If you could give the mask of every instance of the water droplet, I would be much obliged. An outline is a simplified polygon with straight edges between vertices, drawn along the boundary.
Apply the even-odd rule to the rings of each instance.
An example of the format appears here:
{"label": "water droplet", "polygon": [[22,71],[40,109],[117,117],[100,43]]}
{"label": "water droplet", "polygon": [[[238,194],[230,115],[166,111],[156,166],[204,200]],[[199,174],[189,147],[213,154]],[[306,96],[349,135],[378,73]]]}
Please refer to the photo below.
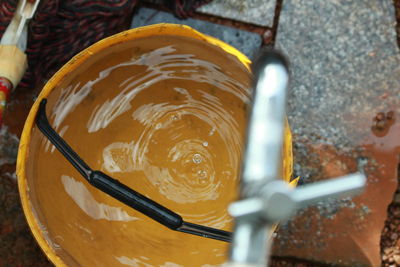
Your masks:
{"label": "water droplet", "polygon": [[155,127],[156,130],[160,129],[162,126],[162,124],[161,123],[157,123]]}
{"label": "water droplet", "polygon": [[199,170],[197,173],[198,177],[201,179],[203,179],[207,177],[207,171],[203,170]]}
{"label": "water droplet", "polygon": [[178,120],[178,116],[177,115],[173,115],[172,118],[173,122],[174,121]]}
{"label": "water droplet", "polygon": [[204,141],[202,145],[205,147],[209,146],[208,145],[208,142],[206,140],[205,143]]}
{"label": "water droplet", "polygon": [[210,136],[212,136],[215,132],[216,128],[214,127],[210,130],[209,135]]}
{"label": "water droplet", "polygon": [[196,153],[196,154],[193,155],[193,162],[196,164],[200,164],[202,161],[202,157],[201,155]]}

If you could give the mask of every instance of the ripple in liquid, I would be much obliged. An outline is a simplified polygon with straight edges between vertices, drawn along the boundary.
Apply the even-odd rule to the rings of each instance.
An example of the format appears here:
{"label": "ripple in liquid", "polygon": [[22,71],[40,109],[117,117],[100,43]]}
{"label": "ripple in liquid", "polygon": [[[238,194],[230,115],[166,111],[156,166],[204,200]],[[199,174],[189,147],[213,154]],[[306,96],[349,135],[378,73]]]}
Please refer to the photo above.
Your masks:
{"label": "ripple in liquid", "polygon": [[[227,207],[236,197],[241,150],[246,119],[245,107],[249,97],[249,76],[244,67],[227,66],[224,71],[213,56],[206,59],[195,55],[196,50],[189,45],[179,48],[170,44],[101,71],[98,78],[85,84],[72,85],[55,107],[54,112],[59,129],[66,129],[64,136],[69,140],[73,127],[65,128],[70,117],[74,117],[74,124],[84,124],[89,134],[78,141],[84,144],[91,144],[90,155],[101,155],[89,164],[97,163],[102,170],[141,193],[180,214],[187,221],[230,231],[232,220],[227,212]],[[139,262],[153,266],[162,266],[166,261],[186,266],[189,261],[192,267],[207,264],[218,264],[225,261],[227,244],[221,242],[171,231],[133,210],[121,205],[121,211],[138,219],[129,221],[112,221],[113,236],[130,236],[134,242],[119,243],[114,256],[120,264]],[[97,204],[118,207],[119,203],[88,187]],[[96,234],[96,230],[102,222],[94,222],[86,218],[79,225]],[[87,119],[76,121],[77,114],[89,114]],[[100,245],[109,239],[95,241]],[[66,107],[71,107],[71,115],[66,112]],[[109,88],[110,83],[118,89]],[[108,229],[109,224],[105,224],[103,229]],[[83,153],[84,160],[89,157]],[[236,77],[239,73],[243,79]]]}

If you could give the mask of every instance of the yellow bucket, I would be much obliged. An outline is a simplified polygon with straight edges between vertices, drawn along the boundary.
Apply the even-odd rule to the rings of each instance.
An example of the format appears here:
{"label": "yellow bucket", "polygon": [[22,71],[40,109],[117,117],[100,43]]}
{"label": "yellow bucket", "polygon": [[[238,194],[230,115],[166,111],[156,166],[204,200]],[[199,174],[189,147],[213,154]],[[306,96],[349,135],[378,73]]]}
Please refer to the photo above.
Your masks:
{"label": "yellow bucket", "polygon": [[[248,101],[251,76],[249,69],[250,60],[234,48],[214,38],[200,33],[184,25],[159,24],[126,31],[100,41],[78,54],[57,72],[45,86],[33,106],[26,121],[21,139],[17,163],[17,173],[22,206],[29,225],[38,243],[50,260],[57,266],[213,266],[223,263],[226,259],[228,246],[222,242],[171,231],[90,186],[50,144],[34,125],[40,101],[44,98],[48,99],[48,117],[52,125],[93,169],[100,169],[129,186],[181,214],[185,220],[231,231],[231,220],[226,212],[227,204],[235,199],[243,133],[246,122],[246,105]],[[291,133],[286,126],[282,176],[289,182],[292,170]],[[152,96],[171,98],[171,106],[152,100]],[[144,141],[135,130],[138,126],[134,123],[143,124],[143,131],[148,135]],[[157,89],[142,96],[140,90],[154,85],[157,80]],[[199,98],[212,108],[209,116]],[[129,137],[135,138],[145,144],[144,148],[133,142]],[[169,134],[171,138],[157,137],[157,131]],[[179,128],[184,132],[192,142],[182,139]],[[170,159],[173,164],[167,167],[163,166],[165,159]],[[174,106],[159,118],[160,110]],[[220,147],[232,149],[226,156]],[[100,87],[104,79],[111,88]],[[213,146],[218,148],[215,153],[208,152]],[[219,110],[221,100],[226,110]],[[213,116],[220,121],[216,124],[211,120]],[[186,171],[185,178],[180,174],[181,170]],[[218,126],[225,131],[223,136],[218,127],[213,126]],[[202,135],[204,140],[199,139],[196,134]],[[171,84],[171,76],[177,84]],[[157,120],[155,124],[145,124]],[[145,160],[139,160],[144,154]],[[101,132],[106,129],[107,135]]]}

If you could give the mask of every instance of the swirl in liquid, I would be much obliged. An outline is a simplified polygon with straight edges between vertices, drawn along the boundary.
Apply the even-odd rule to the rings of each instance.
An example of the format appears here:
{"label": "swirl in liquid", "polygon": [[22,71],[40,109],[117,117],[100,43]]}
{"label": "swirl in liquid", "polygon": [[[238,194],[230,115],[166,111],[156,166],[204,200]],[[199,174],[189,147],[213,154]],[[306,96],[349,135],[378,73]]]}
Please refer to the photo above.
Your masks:
{"label": "swirl in liquid", "polygon": [[[184,37],[159,36],[140,39],[130,43],[119,45],[96,57],[81,67],[81,72],[66,78],[49,98],[50,123],[93,169],[99,169],[139,192],[180,214],[186,221],[231,231],[232,221],[227,212],[227,207],[236,197],[243,135],[246,124],[246,106],[249,96],[250,73],[237,59],[218,48]],[[66,263],[73,266],[212,266],[221,264],[227,259],[228,243],[172,231],[92,187],[73,168],[35,128],[33,135],[34,141],[31,150],[31,172],[36,176],[30,186],[33,201],[38,218],[49,242]]]}

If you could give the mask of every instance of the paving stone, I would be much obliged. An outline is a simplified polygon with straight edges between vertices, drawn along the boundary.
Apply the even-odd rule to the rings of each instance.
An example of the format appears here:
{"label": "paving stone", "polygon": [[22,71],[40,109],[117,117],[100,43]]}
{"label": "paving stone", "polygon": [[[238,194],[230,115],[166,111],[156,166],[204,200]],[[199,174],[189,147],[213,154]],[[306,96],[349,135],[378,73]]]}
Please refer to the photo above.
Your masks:
{"label": "paving stone", "polygon": [[212,23],[205,21],[193,19],[191,18],[183,20],[177,18],[170,13],[142,7],[137,12],[133,18],[131,26],[132,28],[159,23],[174,23],[187,25],[203,33],[213,36],[233,46],[251,58],[254,52],[258,50],[262,44],[262,40],[260,35],[242,30],[237,29],[230,27]]}
{"label": "paving stone", "polygon": [[[305,211],[303,215],[281,227],[275,247],[275,255],[305,258],[332,264],[356,266],[380,266],[379,247],[381,232],[386,215],[386,209],[392,198],[397,185],[396,172],[398,164],[400,125],[398,119],[400,115],[400,56],[396,41],[394,9],[392,0],[365,0],[359,1],[333,0],[323,1],[292,0],[283,2],[278,29],[276,46],[286,54],[291,62],[292,70],[292,79],[289,97],[288,117],[294,134],[295,173],[308,182],[356,171],[358,167],[367,172],[368,184],[364,194],[346,203],[341,200],[328,209],[319,207]],[[328,212],[328,216],[321,211]]]}
{"label": "paving stone", "polygon": [[[293,77],[289,102],[290,108],[290,116],[294,130],[299,129],[308,135],[317,132],[322,137],[327,138],[336,143],[347,143],[357,144],[360,138],[359,133],[355,134],[353,127],[347,128],[349,120],[341,120],[341,115],[347,114],[364,115],[370,115],[385,109],[388,101],[381,101],[387,93],[389,101],[397,101],[399,96],[400,58],[396,40],[394,12],[391,0],[380,1],[376,0],[356,2],[343,0],[316,1],[294,0],[284,2],[278,29],[277,42],[276,46],[287,54],[292,64]],[[311,120],[301,120],[296,118],[305,118],[307,114]],[[300,127],[307,124],[312,127]]]}
{"label": "paving stone", "polygon": [[198,11],[205,13],[214,15],[235,20],[254,24],[262,26],[272,27],[275,13],[276,0],[245,0],[247,1],[239,0],[213,0],[212,2],[199,8]]}

